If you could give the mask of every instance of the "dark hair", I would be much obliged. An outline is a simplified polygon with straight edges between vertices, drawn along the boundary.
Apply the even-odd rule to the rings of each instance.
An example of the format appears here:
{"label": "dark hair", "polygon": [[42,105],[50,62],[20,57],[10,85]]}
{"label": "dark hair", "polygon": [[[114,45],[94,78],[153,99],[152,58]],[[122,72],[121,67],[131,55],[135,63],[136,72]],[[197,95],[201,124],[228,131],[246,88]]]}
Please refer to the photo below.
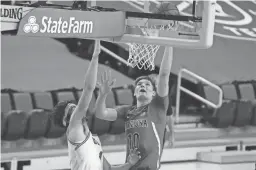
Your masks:
{"label": "dark hair", "polygon": [[[53,109],[52,115],[54,120],[54,124],[56,124],[57,126],[64,127],[68,127],[63,124],[63,119],[65,115],[65,110],[68,105],[69,104],[71,103],[76,104],[76,102],[72,100],[67,100],[69,101],[62,101],[57,104]],[[70,117],[69,115],[67,122],[69,122]]]}
{"label": "dark hair", "polygon": [[156,83],[154,79],[150,76],[142,76],[138,77],[135,81],[135,87],[140,80],[145,80],[143,79],[150,81],[153,87],[153,90],[156,91]]}

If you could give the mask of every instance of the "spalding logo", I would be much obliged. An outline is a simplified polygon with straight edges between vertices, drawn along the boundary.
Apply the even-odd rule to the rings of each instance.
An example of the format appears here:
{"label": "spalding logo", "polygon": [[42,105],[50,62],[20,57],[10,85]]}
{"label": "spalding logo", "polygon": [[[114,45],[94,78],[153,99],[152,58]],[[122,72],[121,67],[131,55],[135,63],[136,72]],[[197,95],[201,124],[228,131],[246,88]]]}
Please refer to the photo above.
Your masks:
{"label": "spalding logo", "polygon": [[[252,41],[256,41],[256,0],[248,1],[237,1],[224,0],[220,1],[217,1],[216,6],[215,26],[215,30],[214,31],[216,36],[233,39],[244,40]],[[192,5],[191,2],[185,1],[184,1],[179,4],[178,5],[179,10],[184,14],[188,14],[191,9]]]}

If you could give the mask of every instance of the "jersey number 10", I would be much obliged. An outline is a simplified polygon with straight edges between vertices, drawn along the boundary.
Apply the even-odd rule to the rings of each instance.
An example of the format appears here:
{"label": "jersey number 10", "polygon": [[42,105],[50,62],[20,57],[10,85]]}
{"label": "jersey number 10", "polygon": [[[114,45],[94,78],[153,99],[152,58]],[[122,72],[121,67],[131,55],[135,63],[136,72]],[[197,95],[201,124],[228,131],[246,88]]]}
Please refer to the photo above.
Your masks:
{"label": "jersey number 10", "polygon": [[128,152],[131,148],[132,150],[136,148],[137,150],[139,147],[139,138],[140,138],[139,134],[135,132],[136,133],[129,133],[127,136],[128,150]]}

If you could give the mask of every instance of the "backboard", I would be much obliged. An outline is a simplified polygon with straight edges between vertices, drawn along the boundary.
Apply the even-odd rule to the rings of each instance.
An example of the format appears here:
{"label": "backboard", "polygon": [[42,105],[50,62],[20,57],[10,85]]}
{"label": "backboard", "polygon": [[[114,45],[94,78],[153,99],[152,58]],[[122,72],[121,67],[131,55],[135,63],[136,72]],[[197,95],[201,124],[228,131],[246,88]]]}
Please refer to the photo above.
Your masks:
{"label": "backboard", "polygon": [[[102,10],[91,11],[87,9],[75,9],[74,6],[66,6],[47,3],[27,6],[22,4],[12,6],[6,5],[1,7],[2,16],[1,21],[2,26],[1,31],[14,30],[18,30],[16,35],[35,36],[58,38],[73,38],[100,39],[117,43],[129,43],[148,44],[164,46],[170,46],[184,48],[208,48],[212,46],[215,14],[215,0],[199,1],[194,0],[184,1],[162,1],[166,3],[174,4],[177,8],[180,14],[162,14],[157,5],[163,3],[156,0],[134,1],[118,0],[120,1],[109,1],[94,0],[88,1],[88,6],[97,6],[115,9],[110,11]],[[32,32],[24,28],[27,26],[32,27],[29,18],[30,16],[36,18],[35,23],[40,27]],[[166,23],[178,22],[178,30],[166,29]],[[147,34],[152,30],[158,30],[154,36]],[[66,27],[70,28],[68,32]],[[153,29],[148,29],[153,26]]]}
{"label": "backboard", "polygon": [[[153,44],[163,46],[170,46],[184,48],[195,48],[202,49],[211,47],[213,43],[214,22],[215,18],[215,0],[203,1],[197,1],[193,0],[187,1],[162,1],[165,3],[170,3],[176,6],[180,13],[173,16],[161,15],[154,14],[158,11],[159,13],[158,7],[162,2],[154,0],[148,1],[114,1],[116,2],[99,1],[93,2],[97,5],[105,7],[117,8],[115,9],[127,11],[126,16],[126,30],[125,34],[121,37],[116,37],[108,41],[119,43],[132,43],[149,44]],[[179,27],[177,30],[168,30],[164,29],[160,30],[157,36],[149,36],[144,34],[141,30],[142,27],[147,28],[146,24],[153,23],[157,25],[162,25],[158,23],[162,23],[163,26],[168,22],[173,22],[173,20],[177,20]]]}

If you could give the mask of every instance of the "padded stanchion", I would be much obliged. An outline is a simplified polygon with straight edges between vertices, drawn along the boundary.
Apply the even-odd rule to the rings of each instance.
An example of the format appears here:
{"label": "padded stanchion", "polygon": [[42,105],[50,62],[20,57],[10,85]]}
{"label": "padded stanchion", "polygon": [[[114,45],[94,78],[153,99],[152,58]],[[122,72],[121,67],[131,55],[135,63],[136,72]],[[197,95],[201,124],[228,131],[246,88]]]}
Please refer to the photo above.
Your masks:
{"label": "padded stanchion", "polygon": [[25,135],[26,140],[27,139],[36,139],[44,136],[47,130],[48,121],[49,121],[48,113],[45,111],[41,109],[36,109],[29,112],[29,115],[27,123],[27,127]]}
{"label": "padded stanchion", "polygon": [[233,126],[241,127],[244,126],[249,125],[251,120],[252,116],[253,107],[251,101],[246,101],[238,100],[240,101],[235,101],[236,105],[235,118],[233,124]]}
{"label": "padded stanchion", "polygon": [[18,110],[14,110],[7,113],[4,113],[6,117],[6,125],[5,134],[4,134],[2,139],[5,140],[10,140],[8,141],[17,140],[25,137],[24,136],[24,135],[26,127],[28,117],[28,113],[27,113],[23,111]]}

